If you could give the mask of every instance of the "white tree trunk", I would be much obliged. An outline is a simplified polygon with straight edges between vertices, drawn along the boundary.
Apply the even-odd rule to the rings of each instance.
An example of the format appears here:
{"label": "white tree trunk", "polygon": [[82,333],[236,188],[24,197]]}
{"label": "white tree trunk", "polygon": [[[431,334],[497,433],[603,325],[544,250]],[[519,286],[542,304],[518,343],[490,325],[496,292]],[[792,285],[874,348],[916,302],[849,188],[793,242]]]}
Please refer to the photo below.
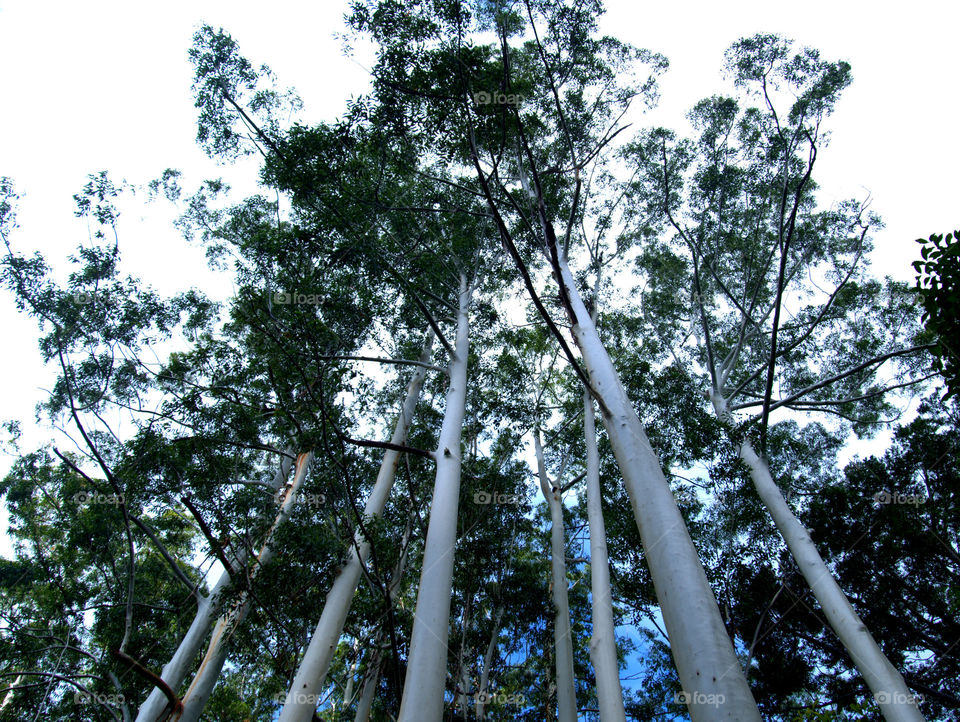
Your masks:
{"label": "white tree trunk", "polygon": [[601,722],[625,722],[625,711],[618,664],[607,546],[600,485],[598,453],[593,404],[589,392],[584,392],[584,428],[586,448],[586,460],[587,504],[590,544],[591,590],[592,602],[592,636],[590,646],[591,659],[595,670],[600,718]]}
{"label": "white tree trunk", "polygon": [[[182,701],[184,711],[169,718],[174,722],[198,722],[204,707],[218,680],[229,652],[230,642],[234,633],[249,611],[252,601],[251,595],[245,591],[240,595],[228,613],[219,618],[213,632],[205,655],[195,676]],[[252,563],[247,573],[248,583],[252,585],[262,568],[270,562],[274,555],[272,544],[276,531],[290,517],[308,467],[313,456],[313,451],[298,455],[295,475],[282,500],[279,511],[261,546],[261,550]]]}
{"label": "white tree trunk", "polygon": [[576,722],[578,717],[576,697],[571,626],[568,599],[568,585],[565,563],[565,534],[562,503],[560,490],[551,486],[547,474],[539,430],[535,430],[534,439],[540,485],[551,512],[551,550],[552,598],[555,612],[554,631],[557,695],[557,722]]}
{"label": "white tree trunk", "polygon": [[354,722],[368,722],[379,680],[383,659],[382,651],[378,646],[374,652],[365,674],[363,686],[360,697],[358,701]]}
{"label": "white tree trunk", "polygon": [[559,262],[561,277],[576,318],[573,331],[591,382],[607,406],[602,418],[625,483],[664,620],[687,706],[693,721],[735,720],[739,722],[760,722],[759,713],[721,618],[718,606],[673,495],[636,412],[625,391],[578,292],[565,259],[561,255]]}
{"label": "white tree trunk", "polygon": [[[369,717],[383,662],[383,640],[386,635],[382,626],[378,631],[374,641],[374,647],[373,656],[369,663],[365,672],[363,686],[357,707],[355,722],[366,722]],[[392,572],[391,580],[387,587],[387,597],[386,604],[392,606],[398,590],[400,588],[408,557],[409,542],[416,514],[415,510],[411,508],[407,523],[401,543],[401,554]]]}
{"label": "white tree trunk", "polygon": [[[162,670],[161,677],[168,686],[176,692],[182,684],[203,644],[222,607],[222,592],[231,584],[229,575],[224,569],[210,594],[199,602],[195,617],[174,654]],[[135,722],[157,722],[168,704],[167,697],[155,686],[139,709]],[[273,479],[271,487],[274,492],[282,488],[290,472],[292,460],[289,456],[282,456],[280,468]],[[236,566],[243,566],[246,562],[245,553],[241,550]]]}
{"label": "white tree trunk", "polygon": [[447,647],[460,486],[461,448],[461,431],[465,412],[468,354],[468,312],[472,290],[465,277],[461,275],[455,353],[449,365],[449,383],[443,420],[436,455],[436,474],[418,592],[402,700],[397,722],[442,722],[445,684],[447,675]]}
{"label": "white tree trunk", "polygon": [[[739,448],[739,455],[748,467],[757,493],[773,519],[792,556],[819,603],[830,625],[853,660],[879,705],[884,718],[890,722],[917,722],[924,719],[916,705],[916,700],[899,673],[887,659],[851,605],[831,572],[819,554],[807,530],[797,518],[774,481],[766,464],[747,438]],[[715,392],[710,395],[715,410],[720,420],[728,420],[730,416],[726,400]]]}
{"label": "white tree trunk", "polygon": [[[326,598],[320,618],[287,695],[279,722],[306,722],[312,719],[335,650],[338,643],[365,564],[370,554],[370,543],[358,528],[348,559],[336,577]],[[389,448],[384,454],[376,481],[364,509],[364,518],[371,519],[382,514],[394,483],[401,452]],[[391,438],[391,444],[404,445],[427,371],[424,366],[418,366],[409,382],[406,395]],[[427,334],[420,360],[424,363],[429,363],[434,335],[431,329]]]}
{"label": "white tree trunk", "polygon": [[489,677],[494,655],[498,645],[500,626],[504,610],[504,606],[499,606],[494,615],[494,621],[492,633],[483,660],[476,697],[475,711],[477,720],[484,720],[488,695]]}

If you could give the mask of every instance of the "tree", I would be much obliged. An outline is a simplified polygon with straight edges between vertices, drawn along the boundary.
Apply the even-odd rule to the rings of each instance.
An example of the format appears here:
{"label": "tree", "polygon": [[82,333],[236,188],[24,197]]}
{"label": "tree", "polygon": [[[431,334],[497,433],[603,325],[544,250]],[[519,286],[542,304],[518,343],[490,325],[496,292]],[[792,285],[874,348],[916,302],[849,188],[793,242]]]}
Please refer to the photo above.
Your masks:
{"label": "tree", "polygon": [[960,274],[960,244],[957,231],[952,234],[932,234],[927,240],[917,239],[922,245],[921,252],[922,259],[913,263],[917,276],[916,286],[923,308],[923,319],[928,330],[937,340],[934,368],[945,377],[948,388],[948,396],[952,396],[960,390],[960,369],[955,341],[960,330],[960,316],[957,311],[960,306],[960,293],[958,289]]}

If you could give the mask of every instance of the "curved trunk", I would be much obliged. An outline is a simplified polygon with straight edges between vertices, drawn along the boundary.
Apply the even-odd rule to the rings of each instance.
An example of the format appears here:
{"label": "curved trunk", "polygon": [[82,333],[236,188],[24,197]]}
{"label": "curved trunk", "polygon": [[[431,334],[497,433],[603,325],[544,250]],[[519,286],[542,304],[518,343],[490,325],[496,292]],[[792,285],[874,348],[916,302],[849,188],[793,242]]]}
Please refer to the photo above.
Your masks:
{"label": "curved trunk", "polygon": [[[235,631],[248,614],[252,601],[250,594],[245,591],[235,603],[228,614],[220,617],[209,642],[207,652],[191,684],[183,698],[183,711],[169,718],[174,722],[198,722],[204,707],[218,680],[229,652],[230,642]],[[254,582],[260,569],[271,561],[274,554],[271,544],[276,531],[290,516],[314,452],[298,455],[295,476],[286,492],[277,515],[248,574],[250,585]]]}
{"label": "curved trunk", "polygon": [[[312,719],[335,650],[340,638],[370,550],[370,545],[360,529],[355,535],[348,559],[336,577],[326,598],[321,615],[288,693],[278,722],[305,722]],[[379,516],[383,511],[393,486],[401,452],[389,448],[384,454],[376,481],[364,508],[364,517],[369,518]],[[405,443],[427,370],[424,366],[418,366],[409,383],[404,401],[390,443],[399,446]],[[429,362],[434,336],[432,330],[427,333],[420,361],[425,363]]]}
{"label": "curved trunk", "polygon": [[625,712],[617,654],[605,526],[603,515],[599,473],[599,457],[597,445],[593,403],[589,392],[584,392],[584,429],[586,448],[587,507],[589,528],[592,608],[592,636],[590,644],[591,659],[595,670],[599,711],[601,722],[625,722]]}
{"label": "curved trunk", "polygon": [[445,410],[436,454],[436,475],[419,585],[402,700],[397,722],[441,722],[447,673],[447,647],[460,485],[461,447],[461,432],[465,412],[468,352],[468,310],[472,291],[465,277],[461,276],[455,355],[451,360]]}
{"label": "curved trunk", "polygon": [[551,512],[551,551],[552,597],[555,611],[554,630],[554,641],[556,668],[557,702],[557,722],[577,722],[577,709],[570,616],[568,598],[568,585],[565,563],[565,532],[560,488],[551,487],[546,471],[539,430],[535,430],[534,439],[540,485]]}
{"label": "curved trunk", "polygon": [[[174,654],[164,668],[160,676],[175,693],[182,684],[203,644],[222,607],[222,594],[230,583],[230,576],[224,569],[210,594],[199,601],[197,611],[191,624]],[[166,697],[158,688],[154,688],[139,709],[135,722],[156,722],[161,718],[168,704]],[[290,472],[292,461],[288,456],[283,456],[281,462],[280,468],[274,478],[271,487],[275,492],[282,488]],[[238,560],[241,566],[246,561],[243,549]]]}
{"label": "curved trunk", "polygon": [[721,618],[718,606],[671,490],[636,412],[623,387],[576,288],[565,259],[561,255],[556,267],[574,313],[573,332],[592,384],[604,402],[602,419],[624,480],[663,617],[687,706],[693,721],[735,720],[739,722],[760,722],[759,713]]}
{"label": "curved trunk", "polygon": [[[917,707],[915,697],[906,685],[901,675],[887,659],[851,605],[831,572],[819,554],[807,530],[796,517],[774,481],[764,460],[757,454],[749,440],[745,440],[739,448],[739,455],[749,469],[751,478],[761,500],[773,519],[792,556],[815,596],[832,628],[851,657],[874,696],[887,722],[918,722],[924,719]],[[710,397],[719,419],[728,419],[730,415],[726,400],[714,392]]]}

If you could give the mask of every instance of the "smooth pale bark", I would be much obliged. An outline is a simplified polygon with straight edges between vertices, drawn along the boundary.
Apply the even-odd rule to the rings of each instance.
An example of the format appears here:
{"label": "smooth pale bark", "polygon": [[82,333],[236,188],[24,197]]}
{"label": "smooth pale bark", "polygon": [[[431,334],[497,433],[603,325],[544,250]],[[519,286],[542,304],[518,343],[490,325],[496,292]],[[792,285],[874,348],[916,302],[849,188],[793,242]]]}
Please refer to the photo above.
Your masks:
{"label": "smooth pale bark", "polygon": [[555,612],[554,629],[555,665],[557,692],[557,722],[577,722],[577,711],[570,616],[568,598],[568,586],[565,563],[565,534],[561,494],[559,489],[552,488],[547,476],[539,430],[535,430],[534,438],[540,486],[549,507],[551,515],[551,552],[552,598]]}
{"label": "smooth pale bark", "polygon": [[[332,584],[315,630],[289,690],[278,722],[306,722],[312,719],[335,650],[341,635],[366,562],[370,553],[370,543],[358,528],[347,560]],[[384,454],[376,481],[364,509],[364,518],[373,519],[382,513],[394,484],[401,452],[389,448]],[[398,446],[404,445],[428,368],[418,365],[407,387],[407,392],[390,443]],[[431,329],[427,333],[420,361],[425,364],[430,360],[434,335]]]}
{"label": "smooth pale bark", "polygon": [[575,317],[573,332],[590,380],[606,406],[602,418],[627,490],[668,635],[672,654],[693,722],[732,720],[739,722],[761,722],[759,712],[722,621],[717,603],[672,492],[636,412],[623,387],[579,294],[564,257],[559,253],[558,269]]}
{"label": "smooth pale bark", "polygon": [[499,606],[496,610],[491,638],[484,655],[476,699],[475,713],[478,720],[485,719],[487,695],[488,695],[489,677],[494,655],[498,645],[500,626],[505,607]]}
{"label": "smooth pale bark", "polygon": [[[222,594],[230,584],[229,574],[224,569],[210,594],[200,599],[195,617],[174,654],[162,670],[161,677],[168,686],[176,692],[182,684],[222,608]],[[135,722],[158,722],[168,704],[167,698],[158,688],[154,688],[140,708]],[[271,489],[275,492],[282,488],[290,472],[293,460],[288,456],[282,456],[280,468],[272,480]],[[238,555],[236,567],[241,567],[246,563],[245,549]]]}
{"label": "smooth pale bark", "polygon": [[[369,717],[383,662],[383,641],[386,636],[384,628],[380,627],[375,638],[373,656],[368,665],[364,677],[363,685],[357,707],[355,722],[365,722]],[[392,607],[393,603],[401,584],[408,558],[409,543],[416,515],[415,510],[411,508],[407,523],[401,543],[401,554],[391,574],[391,580],[387,587],[387,595],[386,604]]]}
{"label": "smooth pale bark", "polygon": [[[252,603],[252,597],[245,590],[234,603],[229,612],[219,618],[210,639],[206,653],[194,678],[183,698],[183,712],[168,718],[173,722],[199,722],[204,707],[218,680],[229,652],[230,642],[234,633],[248,613]],[[254,582],[260,570],[272,560],[274,553],[272,542],[278,528],[290,517],[314,452],[308,452],[297,456],[295,475],[288,488],[284,491],[279,511],[261,546],[260,552],[255,558],[247,575],[250,585]]]}
{"label": "smooth pale bark", "polygon": [[584,428],[586,451],[587,506],[590,542],[591,591],[592,601],[592,635],[590,645],[590,654],[596,677],[596,689],[601,722],[625,722],[625,711],[619,675],[608,556],[600,486],[599,463],[593,404],[589,392],[584,392]]}
{"label": "smooth pale bark", "polygon": [[465,277],[461,276],[455,348],[449,367],[449,383],[444,414],[436,456],[436,474],[418,592],[402,700],[397,722],[441,722],[447,673],[447,648],[460,486],[462,424],[465,412],[468,354],[468,312],[472,290]]}
{"label": "smooth pale bark", "polygon": [[[748,438],[738,447],[739,455],[748,468],[757,493],[773,519],[793,558],[817,599],[830,625],[851,657],[874,696],[885,719],[889,722],[917,722],[925,719],[917,708],[915,698],[900,674],[885,656],[852,606],[817,550],[807,530],[796,517],[774,480],[765,461],[756,452]],[[714,392],[710,396],[715,410],[721,421],[731,418],[726,399]]]}
{"label": "smooth pale bark", "polygon": [[354,722],[368,722],[378,684],[383,661],[383,656],[382,651],[378,645],[369,664],[365,676],[362,690],[358,702]]}

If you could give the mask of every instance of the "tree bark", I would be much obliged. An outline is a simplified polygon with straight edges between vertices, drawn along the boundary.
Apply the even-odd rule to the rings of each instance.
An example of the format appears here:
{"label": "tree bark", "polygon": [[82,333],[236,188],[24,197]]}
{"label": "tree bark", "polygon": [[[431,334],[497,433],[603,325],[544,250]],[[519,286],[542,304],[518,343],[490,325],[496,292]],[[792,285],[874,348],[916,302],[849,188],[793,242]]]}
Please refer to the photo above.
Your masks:
{"label": "tree bark", "polygon": [[[306,722],[312,719],[335,650],[343,630],[364,566],[370,554],[370,543],[359,529],[355,535],[348,559],[336,577],[326,598],[320,618],[287,695],[279,722]],[[382,514],[394,483],[401,452],[390,448],[384,454],[376,481],[364,509],[364,517],[372,518]],[[397,446],[404,445],[428,368],[419,365],[408,384],[406,395],[390,443]],[[420,360],[425,365],[430,359],[434,335],[432,330],[427,332]]]}
{"label": "tree bark", "polygon": [[577,722],[577,709],[570,616],[568,598],[568,585],[565,562],[565,532],[560,488],[551,486],[547,474],[539,430],[534,431],[534,439],[540,485],[551,512],[551,552],[552,598],[555,613],[554,626],[554,640],[557,695],[557,722]]}
{"label": "tree bark", "polygon": [[[874,696],[885,719],[889,722],[917,722],[925,719],[917,708],[915,698],[900,674],[887,659],[852,606],[817,550],[807,530],[796,517],[772,477],[766,463],[755,451],[750,441],[746,438],[737,451],[748,468],[757,493],[773,519],[792,556],[819,603],[830,625],[851,657]],[[717,415],[722,421],[730,418],[726,400],[714,390],[710,397]]]}
{"label": "tree bark", "polygon": [[[183,698],[183,709],[181,713],[170,718],[174,722],[197,722],[218,680],[229,652],[230,642],[235,631],[248,614],[252,603],[252,598],[248,591],[244,591],[227,614],[219,618],[212,634],[206,653],[194,678]],[[298,455],[295,475],[283,499],[278,513],[248,573],[248,584],[252,585],[258,575],[259,570],[270,562],[274,554],[272,543],[276,531],[290,516],[308,467],[313,455],[313,451]]]}
{"label": "tree bark", "polygon": [[461,275],[455,351],[450,363],[446,406],[436,454],[436,475],[410,645],[410,649],[398,722],[440,722],[442,718],[447,670],[447,647],[460,486],[461,436],[465,411],[468,355],[468,313],[472,289],[465,276]]}
{"label": "tree bark", "polygon": [[504,610],[504,606],[498,606],[494,616],[494,622],[490,640],[483,658],[482,667],[477,691],[475,712],[477,720],[484,720],[486,712],[486,703],[488,696],[489,677],[494,655],[498,645],[500,626]]}
{"label": "tree bark", "polygon": [[592,604],[592,636],[590,644],[590,653],[596,677],[596,690],[601,722],[626,722],[622,688],[620,682],[613,614],[608,555],[599,476],[599,458],[594,417],[594,406],[588,391],[584,391],[584,427],[587,469],[587,504],[590,544],[591,590]]}
{"label": "tree bark", "polygon": [[[195,617],[174,654],[162,670],[161,679],[176,692],[182,684],[205,639],[218,616],[222,607],[222,594],[230,584],[230,575],[224,569],[210,594],[199,602]],[[157,722],[168,705],[167,699],[158,688],[154,688],[139,709],[135,722]],[[289,456],[282,456],[280,468],[270,485],[274,492],[282,488],[290,472],[292,460]],[[238,562],[235,566],[242,567],[245,563],[245,553],[242,549]]]}
{"label": "tree bark", "polygon": [[736,720],[740,722],[760,722],[759,712],[722,621],[717,603],[669,486],[636,412],[625,391],[578,292],[565,259],[561,254],[556,268],[571,305],[574,335],[592,384],[602,398],[606,409],[601,416],[625,483],[664,620],[687,706],[693,722],[712,722],[716,720]]}

